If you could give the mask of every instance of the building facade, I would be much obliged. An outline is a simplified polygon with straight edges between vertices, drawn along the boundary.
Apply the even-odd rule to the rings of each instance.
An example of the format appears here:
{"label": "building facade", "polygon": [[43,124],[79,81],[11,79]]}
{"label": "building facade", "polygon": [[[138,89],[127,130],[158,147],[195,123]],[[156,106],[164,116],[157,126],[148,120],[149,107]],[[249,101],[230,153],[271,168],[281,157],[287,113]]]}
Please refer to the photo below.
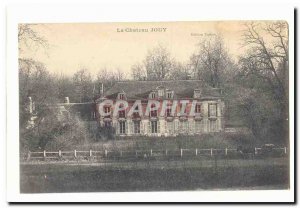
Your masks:
{"label": "building facade", "polygon": [[[206,133],[224,132],[224,103],[221,90],[201,85],[200,81],[196,80],[177,80],[175,81],[124,81],[118,82],[111,88],[103,92],[101,96],[95,100],[95,107],[96,111],[92,112],[92,116],[96,119],[101,127],[114,127],[116,135],[123,136],[149,136],[154,137],[186,135],[198,135]],[[116,103],[125,100],[128,106],[123,106],[121,111],[119,107],[118,112],[114,113],[116,109]],[[158,102],[158,108],[149,109],[149,103]],[[100,108],[104,111],[105,115],[101,115]],[[109,100],[111,104],[102,104]],[[138,100],[141,105],[136,106]],[[134,113],[130,112],[134,108]],[[164,109],[163,105],[167,105]],[[138,111],[143,113],[137,113]]]}

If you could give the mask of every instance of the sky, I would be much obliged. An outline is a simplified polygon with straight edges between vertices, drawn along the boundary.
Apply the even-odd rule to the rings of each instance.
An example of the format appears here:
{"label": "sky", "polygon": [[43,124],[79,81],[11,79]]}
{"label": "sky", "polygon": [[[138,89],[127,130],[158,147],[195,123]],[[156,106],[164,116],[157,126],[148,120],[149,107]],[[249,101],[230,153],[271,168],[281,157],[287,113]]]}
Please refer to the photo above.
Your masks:
{"label": "sky", "polygon": [[159,45],[166,47],[172,56],[178,61],[186,63],[192,54],[197,51],[197,44],[203,39],[219,35],[223,37],[226,46],[230,54],[236,57],[243,52],[241,36],[244,28],[243,22],[239,21],[225,21],[221,22],[167,22],[145,23],[69,23],[37,24],[32,27],[38,34],[48,41],[49,48],[26,47],[21,42],[20,46],[22,49],[19,56],[23,58],[32,58],[45,64],[46,68],[50,71],[59,74],[71,75],[78,70],[84,68],[88,70],[92,75],[96,75],[100,69],[106,68],[109,70],[121,69],[130,79],[131,66],[137,63],[141,63],[145,57],[148,51]]}

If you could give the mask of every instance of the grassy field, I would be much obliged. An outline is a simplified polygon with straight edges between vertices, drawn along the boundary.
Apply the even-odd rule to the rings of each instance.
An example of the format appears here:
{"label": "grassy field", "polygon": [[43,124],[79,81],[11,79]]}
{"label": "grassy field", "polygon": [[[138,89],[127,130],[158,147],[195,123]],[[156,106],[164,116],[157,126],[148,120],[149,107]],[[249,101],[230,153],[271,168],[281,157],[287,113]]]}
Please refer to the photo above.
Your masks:
{"label": "grassy field", "polygon": [[267,158],[263,159],[248,160],[236,159],[227,160],[223,159],[196,160],[160,161],[147,161],[114,163],[77,163],[75,162],[66,164],[54,162],[52,163],[44,162],[37,164],[33,163],[21,164],[21,193],[28,193],[74,192],[103,192],[126,191],[167,191],[190,190],[240,189],[272,189],[287,189],[289,182],[288,174],[289,170],[287,158]]}
{"label": "grassy field", "polygon": [[75,148],[83,150],[87,150],[91,149],[96,150],[102,150],[106,149],[114,151],[118,151],[122,150],[126,151],[135,150],[164,149],[199,148],[237,148],[238,145],[249,146],[260,146],[261,144],[256,141],[252,138],[248,136],[244,135],[227,135],[220,133],[214,134],[209,134],[198,136],[188,136],[166,137],[128,137],[123,137],[112,140],[93,142],[90,141],[86,144],[81,144],[76,147],[72,147],[73,149]]}

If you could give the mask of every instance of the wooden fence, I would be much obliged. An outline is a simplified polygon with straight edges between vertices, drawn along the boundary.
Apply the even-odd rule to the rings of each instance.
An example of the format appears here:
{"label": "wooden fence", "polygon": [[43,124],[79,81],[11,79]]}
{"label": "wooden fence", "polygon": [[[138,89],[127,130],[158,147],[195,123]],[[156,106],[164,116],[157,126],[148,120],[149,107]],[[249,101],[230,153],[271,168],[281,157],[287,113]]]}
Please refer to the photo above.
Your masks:
{"label": "wooden fence", "polygon": [[207,149],[197,149],[199,148],[191,149],[172,149],[156,150],[152,149],[148,150],[121,151],[104,150],[98,151],[94,150],[84,151],[79,150],[67,151],[60,151],[62,150],[54,151],[46,151],[46,150],[39,152],[28,152],[28,154],[23,156],[23,159],[27,160],[42,159],[92,159],[100,158],[107,159],[139,159],[164,158],[184,158],[211,157],[225,157],[234,156],[241,157],[250,156],[252,157],[265,155],[278,156],[282,156],[286,155],[288,150],[285,146],[281,148],[273,148],[269,150],[265,150],[261,148],[254,148],[253,151],[254,152],[244,153],[235,149],[226,148],[224,149],[217,149],[213,148]]}

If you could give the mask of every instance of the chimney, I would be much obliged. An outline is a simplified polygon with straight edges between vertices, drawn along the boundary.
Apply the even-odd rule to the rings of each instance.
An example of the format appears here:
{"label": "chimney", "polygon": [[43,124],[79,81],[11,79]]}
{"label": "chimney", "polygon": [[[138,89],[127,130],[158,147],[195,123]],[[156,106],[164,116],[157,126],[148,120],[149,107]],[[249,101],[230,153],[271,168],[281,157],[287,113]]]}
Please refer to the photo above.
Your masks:
{"label": "chimney", "polygon": [[100,91],[100,95],[103,96],[104,94],[104,85],[105,84],[101,83]]}
{"label": "chimney", "polygon": [[69,101],[69,97],[65,97],[64,99],[64,103],[67,104],[71,103]]}

